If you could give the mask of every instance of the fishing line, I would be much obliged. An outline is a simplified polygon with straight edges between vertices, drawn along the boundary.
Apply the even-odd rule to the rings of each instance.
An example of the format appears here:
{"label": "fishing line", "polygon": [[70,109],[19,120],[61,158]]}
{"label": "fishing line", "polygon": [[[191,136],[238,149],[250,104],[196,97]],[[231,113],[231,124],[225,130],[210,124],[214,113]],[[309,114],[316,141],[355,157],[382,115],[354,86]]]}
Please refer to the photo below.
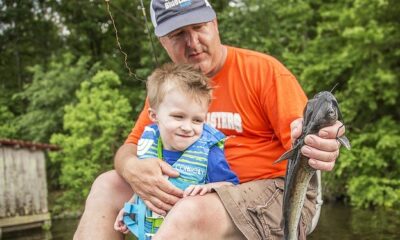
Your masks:
{"label": "fishing line", "polygon": [[146,80],[141,79],[136,75],[138,74],[133,73],[127,62],[128,56],[122,49],[122,47],[119,40],[118,31],[116,27],[114,19],[110,10],[109,0],[105,0],[107,6],[107,10],[109,14],[115,32],[116,42],[117,40],[117,45],[120,51],[124,56],[124,59],[125,67],[128,71],[128,75],[131,76],[133,75],[134,76],[136,80],[143,81],[143,82]]}
{"label": "fishing line", "polygon": [[337,140],[339,133],[340,129],[344,127],[346,125],[342,124],[338,129],[336,135],[335,139],[336,138]]}

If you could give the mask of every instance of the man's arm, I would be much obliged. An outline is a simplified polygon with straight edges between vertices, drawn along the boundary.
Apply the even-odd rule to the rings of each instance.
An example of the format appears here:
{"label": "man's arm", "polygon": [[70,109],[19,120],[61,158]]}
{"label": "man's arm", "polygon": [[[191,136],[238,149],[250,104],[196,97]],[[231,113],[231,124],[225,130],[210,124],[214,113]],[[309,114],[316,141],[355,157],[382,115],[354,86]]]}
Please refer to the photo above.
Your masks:
{"label": "man's arm", "polygon": [[[320,130],[317,135],[312,134],[305,136],[305,141],[306,145],[303,146],[301,150],[302,154],[309,157],[309,165],[315,169],[325,171],[331,171],[334,167],[337,157],[338,159],[339,153],[340,143],[335,139],[345,134],[345,128],[341,122],[337,121],[333,126],[326,127]],[[291,132],[292,142],[301,135],[303,120],[304,119],[300,118],[291,123]]]}
{"label": "man's arm", "polygon": [[170,177],[177,177],[179,174],[169,165],[160,159],[152,158],[154,159],[139,160],[136,153],[137,148],[136,144],[127,143],[121,146],[118,150],[115,156],[114,161],[115,168],[119,175],[123,177],[130,185],[135,193],[139,195],[150,209],[158,214],[165,215],[172,207],[183,195],[183,191],[171,184],[163,175],[166,175]]}

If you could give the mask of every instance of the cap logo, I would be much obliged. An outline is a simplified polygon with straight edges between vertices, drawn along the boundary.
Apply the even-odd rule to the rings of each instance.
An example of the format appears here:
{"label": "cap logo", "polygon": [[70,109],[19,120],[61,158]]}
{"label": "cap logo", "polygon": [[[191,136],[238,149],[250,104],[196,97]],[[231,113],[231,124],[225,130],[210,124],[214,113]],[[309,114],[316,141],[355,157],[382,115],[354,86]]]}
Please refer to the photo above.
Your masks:
{"label": "cap logo", "polygon": [[169,9],[178,5],[182,8],[185,7],[186,7],[192,4],[192,0],[165,0],[164,7],[165,5],[165,9]]}

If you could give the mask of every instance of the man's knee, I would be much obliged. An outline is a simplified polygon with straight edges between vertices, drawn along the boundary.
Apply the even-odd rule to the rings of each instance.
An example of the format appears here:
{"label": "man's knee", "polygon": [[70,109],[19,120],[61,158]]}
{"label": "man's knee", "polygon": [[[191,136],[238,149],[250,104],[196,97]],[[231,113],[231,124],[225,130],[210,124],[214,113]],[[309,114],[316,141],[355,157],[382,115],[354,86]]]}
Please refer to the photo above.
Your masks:
{"label": "man's knee", "polygon": [[200,196],[188,197],[181,200],[174,206],[171,216],[175,222],[179,221],[179,224],[189,226],[198,230],[207,229],[209,228],[210,220],[212,218],[219,217],[214,214],[218,214],[217,207],[219,211],[225,211],[222,204],[216,194],[209,194],[205,196]]}
{"label": "man's knee", "polygon": [[132,196],[133,192],[128,183],[125,182],[123,178],[119,176],[115,170],[112,170],[107,172],[103,173],[97,177],[92,185],[90,192],[86,201],[86,205],[90,204],[94,201],[108,201],[111,195],[115,201],[115,198],[123,200],[128,200]]}
{"label": "man's knee", "polygon": [[95,180],[93,184],[92,188],[111,189],[115,189],[117,190],[122,186],[127,184],[121,176],[117,174],[118,173],[114,170],[110,170],[110,171],[100,174]]}
{"label": "man's knee", "polygon": [[[211,193],[204,196],[197,196],[184,198],[177,203],[168,214],[161,227],[157,233],[155,239],[225,239],[243,239],[243,236],[235,226],[225,209],[217,194]],[[179,238],[177,237],[177,233],[179,233]]]}

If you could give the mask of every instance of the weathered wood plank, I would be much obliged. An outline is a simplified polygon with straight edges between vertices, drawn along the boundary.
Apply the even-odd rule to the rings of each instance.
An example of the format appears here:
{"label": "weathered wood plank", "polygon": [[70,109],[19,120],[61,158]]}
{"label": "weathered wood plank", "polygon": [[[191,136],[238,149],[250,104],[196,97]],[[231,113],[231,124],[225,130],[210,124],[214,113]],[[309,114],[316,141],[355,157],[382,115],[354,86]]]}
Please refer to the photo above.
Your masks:
{"label": "weathered wood plank", "polygon": [[[47,196],[44,196],[46,198],[42,200],[44,194],[43,193],[43,192],[47,192],[47,188],[43,188],[42,180],[46,181],[46,176],[43,176],[41,172],[40,165],[41,167],[43,160],[44,162],[44,157],[43,152],[36,151],[36,152],[32,154],[34,164],[31,165],[32,169],[35,173],[36,183],[38,190],[39,191],[35,191],[32,196],[33,198],[33,208],[35,213],[40,213],[42,212],[42,202],[44,203],[43,204],[47,204]],[[45,200],[44,202],[42,201]]]}
{"label": "weathered wood plank", "polygon": [[5,178],[5,182],[6,188],[5,188],[6,210],[6,216],[14,216],[16,212],[16,206],[15,197],[16,199],[15,188],[14,176],[15,174],[15,164],[13,150],[12,148],[6,148],[8,147],[4,148],[5,156],[5,173],[4,171]]}
{"label": "weathered wood plank", "polygon": [[32,223],[44,221],[49,221],[50,219],[50,215],[49,213],[45,213],[43,214],[39,214],[24,216],[17,216],[13,217],[5,218],[0,219],[0,228],[12,226],[17,225],[27,224]]}
{"label": "weathered wood plank", "polygon": [[21,153],[21,159],[24,159],[24,163],[23,166],[25,173],[23,181],[24,183],[24,191],[25,193],[23,197],[24,201],[23,200],[24,206],[24,215],[36,214],[33,208],[34,201],[33,200],[33,195],[35,192],[40,190],[39,186],[37,186],[37,183],[38,179],[34,176],[36,176],[35,169],[31,166],[35,164],[35,160],[32,155],[33,151],[28,149],[24,149]]}
{"label": "weathered wood plank", "polygon": [[46,170],[45,153],[41,151],[37,153],[39,160],[37,163],[37,168],[39,183],[40,189],[41,189],[39,197],[40,201],[40,209],[42,213],[48,212],[48,196],[47,185]]}
{"label": "weathered wood plank", "polygon": [[25,149],[21,149],[19,148],[12,152],[14,156],[14,159],[15,167],[13,170],[13,178],[15,186],[15,198],[14,198],[16,209],[16,215],[27,215],[24,210],[25,209],[24,202],[24,195],[26,194],[26,190],[24,180],[26,174],[27,174],[24,167],[24,163],[25,161],[29,161],[29,159],[24,159],[24,155]]}
{"label": "weathered wood plank", "polygon": [[1,148],[0,146],[0,218],[3,217],[5,217],[6,213],[6,207],[5,190],[6,186],[5,181],[5,157],[4,148]]}

